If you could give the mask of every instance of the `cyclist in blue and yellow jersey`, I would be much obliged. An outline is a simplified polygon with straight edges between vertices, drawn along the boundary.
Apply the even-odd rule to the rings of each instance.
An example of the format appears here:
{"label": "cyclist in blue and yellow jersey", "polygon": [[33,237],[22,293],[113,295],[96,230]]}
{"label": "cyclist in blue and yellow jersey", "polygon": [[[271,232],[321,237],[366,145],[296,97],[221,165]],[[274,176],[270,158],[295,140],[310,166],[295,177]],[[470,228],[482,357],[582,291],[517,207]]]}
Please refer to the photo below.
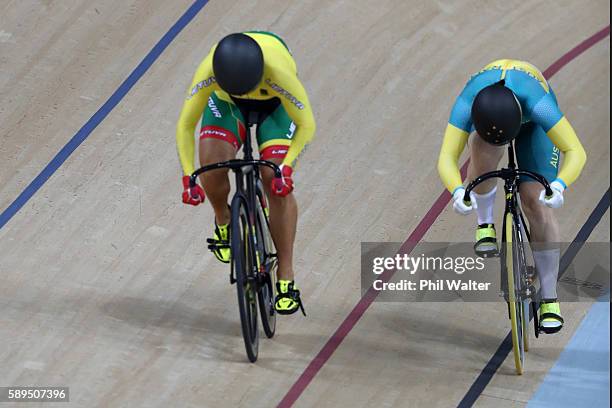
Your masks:
{"label": "cyclist in blue and yellow jersey", "polygon": [[[292,193],[293,187],[292,175],[298,156],[315,133],[315,122],[308,97],[297,75],[296,63],[284,41],[274,33],[253,31],[228,35],[213,47],[197,69],[181,112],[177,127],[176,142],[183,173],[183,203],[194,205],[202,203],[207,194],[215,213],[214,241],[216,247],[228,245],[230,212],[227,204],[230,187],[227,169],[207,172],[201,175],[202,187],[189,188],[189,175],[195,170],[194,163],[195,146],[194,133],[198,120],[202,117],[199,139],[199,159],[202,166],[235,158],[237,152],[243,143],[246,131],[243,111],[258,112],[256,135],[261,158],[275,162],[282,168],[282,180],[274,179],[271,169],[263,168],[262,175],[270,201],[270,227],[278,255],[278,276],[275,309],[282,314],[293,314],[301,305],[300,294],[294,283],[293,250],[297,220],[297,203]],[[219,261],[230,262],[230,250],[223,248],[212,251]]]}
{"label": "cyclist in blue and yellow jersey", "polygon": [[[476,187],[470,206],[463,199],[465,191],[458,166],[458,160],[468,140],[469,135],[474,129],[477,135],[470,139],[471,157],[468,174],[470,180],[486,172],[495,170],[505,150],[502,146],[515,139],[518,168],[542,174],[549,181],[554,195],[547,197],[541,185],[529,179],[521,179],[519,187],[522,207],[529,221],[532,242],[549,243],[548,247],[534,251],[534,258],[541,283],[542,300],[540,320],[542,332],[551,333],[559,331],[563,325],[556,289],[559,266],[560,249],[553,244],[560,241],[558,223],[551,209],[563,206],[563,193],[579,176],[586,161],[586,153],[570,123],[559,109],[555,95],[541,72],[531,64],[519,60],[504,59],[492,62],[470,78],[454,104],[446,130],[438,162],[440,177],[453,197],[453,207],[457,213],[466,215],[476,210],[478,222],[475,248],[477,253],[484,254],[497,251],[496,233],[493,222],[493,211],[496,189],[496,179],[489,180]],[[560,151],[565,156],[559,169]]]}

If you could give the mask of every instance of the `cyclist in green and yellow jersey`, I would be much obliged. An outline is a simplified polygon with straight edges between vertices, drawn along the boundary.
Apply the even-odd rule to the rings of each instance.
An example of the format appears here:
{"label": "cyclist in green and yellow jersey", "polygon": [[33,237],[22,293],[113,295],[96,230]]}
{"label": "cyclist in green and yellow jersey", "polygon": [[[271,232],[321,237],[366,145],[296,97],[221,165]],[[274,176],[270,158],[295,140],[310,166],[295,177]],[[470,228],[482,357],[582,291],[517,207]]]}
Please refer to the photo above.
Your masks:
{"label": "cyclist in green and yellow jersey", "polygon": [[279,164],[283,176],[281,180],[274,179],[271,169],[262,169],[262,175],[270,201],[270,228],[277,250],[279,267],[275,308],[280,314],[291,314],[298,310],[301,303],[300,294],[294,283],[293,250],[297,220],[297,205],[293,193],[293,170],[299,155],[315,133],[315,123],[311,106],[303,86],[298,78],[296,64],[288,48],[282,39],[273,33],[253,31],[228,35],[215,45],[199,66],[192,81],[178,121],[176,137],[177,148],[183,172],[183,203],[194,205],[202,203],[206,194],[215,212],[214,242],[219,243],[213,253],[221,262],[229,262],[231,256],[228,244],[230,214],[227,203],[230,187],[227,170],[217,170],[204,173],[200,180],[203,186],[189,187],[189,176],[195,169],[194,162],[195,148],[194,133],[198,120],[202,117],[199,138],[199,159],[202,166],[235,158],[236,153],[244,141],[246,129],[243,112],[254,111],[259,113],[256,136],[261,158]]}

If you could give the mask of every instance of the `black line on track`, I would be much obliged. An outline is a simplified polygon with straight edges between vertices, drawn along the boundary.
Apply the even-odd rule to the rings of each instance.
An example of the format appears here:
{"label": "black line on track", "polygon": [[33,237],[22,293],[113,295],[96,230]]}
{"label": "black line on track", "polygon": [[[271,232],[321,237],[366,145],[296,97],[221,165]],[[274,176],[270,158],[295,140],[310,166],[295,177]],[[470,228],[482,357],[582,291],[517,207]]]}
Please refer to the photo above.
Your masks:
{"label": "black line on track", "polygon": [[[463,398],[458,404],[458,408],[468,408],[473,406],[506,358],[512,349],[511,333],[509,332],[493,355],[475,380]],[[558,279],[561,279],[563,275],[603,216],[610,206],[610,191],[608,186],[608,188],[570,245],[564,253],[560,261],[560,270]]]}

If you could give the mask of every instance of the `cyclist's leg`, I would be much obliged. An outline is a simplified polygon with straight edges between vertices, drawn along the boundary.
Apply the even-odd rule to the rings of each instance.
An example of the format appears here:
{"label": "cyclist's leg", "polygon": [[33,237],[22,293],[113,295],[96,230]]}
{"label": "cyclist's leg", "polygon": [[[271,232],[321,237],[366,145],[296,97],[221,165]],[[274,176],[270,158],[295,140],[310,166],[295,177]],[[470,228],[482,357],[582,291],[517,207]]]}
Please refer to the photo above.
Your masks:
{"label": "cyclist's leg", "polygon": [[[500,161],[503,156],[506,149],[502,146],[495,146],[486,142],[475,132],[470,139],[470,162],[468,168],[468,180],[473,180],[484,173],[496,170]],[[496,186],[497,180],[491,179],[482,183],[475,188],[474,192],[482,195],[488,193]]]}
{"label": "cyclist's leg", "polygon": [[[559,244],[560,240],[559,225],[552,209],[542,205],[539,201],[539,196],[543,187],[538,183],[528,178],[521,178],[519,189],[521,200],[521,206],[529,222],[530,232],[534,258],[540,281],[542,299],[546,301],[542,307],[548,317],[542,320],[542,325],[552,329],[560,329],[563,323],[558,306],[556,289],[559,269],[560,253]],[[556,178],[559,164],[559,151],[550,140],[542,128],[534,124],[529,124],[529,130],[516,143],[516,150],[518,165],[520,169],[532,171],[542,175],[550,182]]]}
{"label": "cyclist's leg", "polygon": [[[233,159],[244,138],[244,126],[240,112],[232,103],[221,100],[214,93],[209,99],[208,105],[203,115],[199,148],[200,162],[202,166]],[[229,263],[231,258],[231,251],[229,247],[229,232],[230,212],[228,206],[228,198],[230,191],[230,185],[227,169],[218,169],[201,174],[201,182],[215,213],[215,218],[213,238],[208,241],[209,247],[218,260],[225,263]]]}
{"label": "cyclist's leg", "polygon": [[[537,268],[539,270],[542,287],[543,298],[556,298],[556,279],[558,274],[559,252],[558,244],[560,240],[559,225],[552,209],[542,205],[539,201],[539,196],[543,187],[538,183],[528,178],[521,178],[519,189],[521,200],[522,208],[529,222],[531,238],[534,248],[534,256]],[[559,151],[546,135],[543,129],[532,123],[528,123],[530,132],[525,132],[516,143],[517,162],[520,169],[532,171],[541,174],[550,182],[556,178],[559,159]]]}
{"label": "cyclist's leg", "polygon": [[560,253],[559,243],[560,239],[559,226],[556,218],[552,209],[542,205],[539,201],[539,197],[542,186],[536,182],[522,182],[520,186],[521,206],[529,222],[530,234],[532,245],[534,258],[539,275],[541,284],[541,294],[544,299],[552,299],[557,298],[556,288],[559,269]]}
{"label": "cyclist's leg", "polygon": [[[472,180],[486,172],[497,170],[499,162],[505,151],[503,147],[492,145],[486,142],[475,133],[471,139],[470,144],[471,154],[470,163],[468,167],[468,180]],[[495,200],[496,185],[497,179],[492,179],[479,184],[474,190],[477,207],[478,224],[493,224],[493,208]]]}
{"label": "cyclist's leg", "polygon": [[[202,166],[235,158],[237,149],[241,146],[245,131],[242,116],[237,108],[232,104],[219,98],[214,94],[210,97],[208,105],[204,112],[200,134],[199,152],[200,162]],[[228,206],[228,197],[230,190],[230,185],[227,169],[220,169],[203,173],[200,178],[206,194],[215,212],[216,223],[223,225],[228,224],[230,217]]]}
{"label": "cyclist's leg", "polygon": [[[270,228],[278,255],[278,280],[293,280],[294,276],[293,265],[293,246],[296,232],[298,208],[294,195],[290,193],[285,197],[278,197],[269,191],[274,174],[270,168],[262,168],[263,183],[270,201]],[[257,139],[262,159],[269,160],[280,165],[286,154],[292,138],[295,126],[281,105],[272,113],[266,119],[257,129]]]}
{"label": "cyclist's leg", "polygon": [[[480,184],[475,188],[474,195],[476,203],[477,224],[475,249],[476,253],[482,256],[488,256],[496,254],[498,250],[493,216],[496,190],[496,179],[492,179]],[[468,179],[471,180],[484,173],[497,169],[500,160],[504,153],[504,147],[494,146],[486,142],[475,133],[470,140],[471,156],[470,163],[468,169]]]}
{"label": "cyclist's leg", "polygon": [[[278,269],[277,294],[275,298],[275,310],[280,314],[293,314],[300,308],[304,314],[300,293],[294,282],[293,259],[293,246],[296,232],[298,208],[294,195],[291,193],[284,197],[279,197],[269,193],[274,172],[267,168],[262,170],[262,176],[265,188],[270,198],[270,227],[277,250],[279,267]],[[286,154],[295,130],[295,126],[282,106],[279,106],[261,125],[258,129],[257,137],[262,158],[273,162],[277,164],[281,164]]]}
{"label": "cyclist's leg", "polygon": [[[559,164],[559,151],[550,140],[540,126],[530,123],[527,126],[528,132],[523,132],[516,142],[517,165],[520,169],[534,172],[542,175],[550,182],[556,178]],[[527,177],[521,177],[519,188],[523,210],[529,221],[532,242],[560,242],[558,223],[552,209],[540,204],[539,199],[540,192],[543,188],[540,184]]]}
{"label": "cyclist's leg", "polygon": [[522,208],[529,222],[531,238],[532,242],[537,243],[558,243],[560,240],[559,227],[558,222],[554,214],[554,210],[539,203],[539,195],[543,188],[538,182],[522,181],[519,190],[520,191]]}
{"label": "cyclist's leg", "polygon": [[[262,172],[263,183],[269,198],[270,212],[270,230],[276,247],[278,258],[278,280],[294,280],[293,261],[293,248],[296,232],[298,211],[297,202],[292,192],[283,198],[270,193],[270,188],[274,172],[266,167]],[[282,159],[268,157],[267,159],[279,165],[282,163]]]}

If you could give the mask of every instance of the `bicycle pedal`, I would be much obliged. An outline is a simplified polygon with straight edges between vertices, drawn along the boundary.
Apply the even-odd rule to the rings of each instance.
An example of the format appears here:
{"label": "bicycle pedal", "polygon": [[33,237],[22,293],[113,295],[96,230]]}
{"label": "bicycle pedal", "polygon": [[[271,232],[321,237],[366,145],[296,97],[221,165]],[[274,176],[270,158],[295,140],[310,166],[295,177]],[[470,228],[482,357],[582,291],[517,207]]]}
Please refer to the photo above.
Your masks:
{"label": "bicycle pedal", "polygon": [[500,256],[500,253],[497,249],[496,251],[475,251],[476,255],[483,258],[496,258]]}
{"label": "bicycle pedal", "polygon": [[210,245],[222,246],[226,246],[229,247],[229,243],[228,241],[213,239],[215,238],[207,238],[206,242]]}
{"label": "bicycle pedal", "polygon": [[230,247],[229,245],[225,244],[209,244],[208,247],[208,249],[212,251],[216,250],[225,249],[229,249]]}

